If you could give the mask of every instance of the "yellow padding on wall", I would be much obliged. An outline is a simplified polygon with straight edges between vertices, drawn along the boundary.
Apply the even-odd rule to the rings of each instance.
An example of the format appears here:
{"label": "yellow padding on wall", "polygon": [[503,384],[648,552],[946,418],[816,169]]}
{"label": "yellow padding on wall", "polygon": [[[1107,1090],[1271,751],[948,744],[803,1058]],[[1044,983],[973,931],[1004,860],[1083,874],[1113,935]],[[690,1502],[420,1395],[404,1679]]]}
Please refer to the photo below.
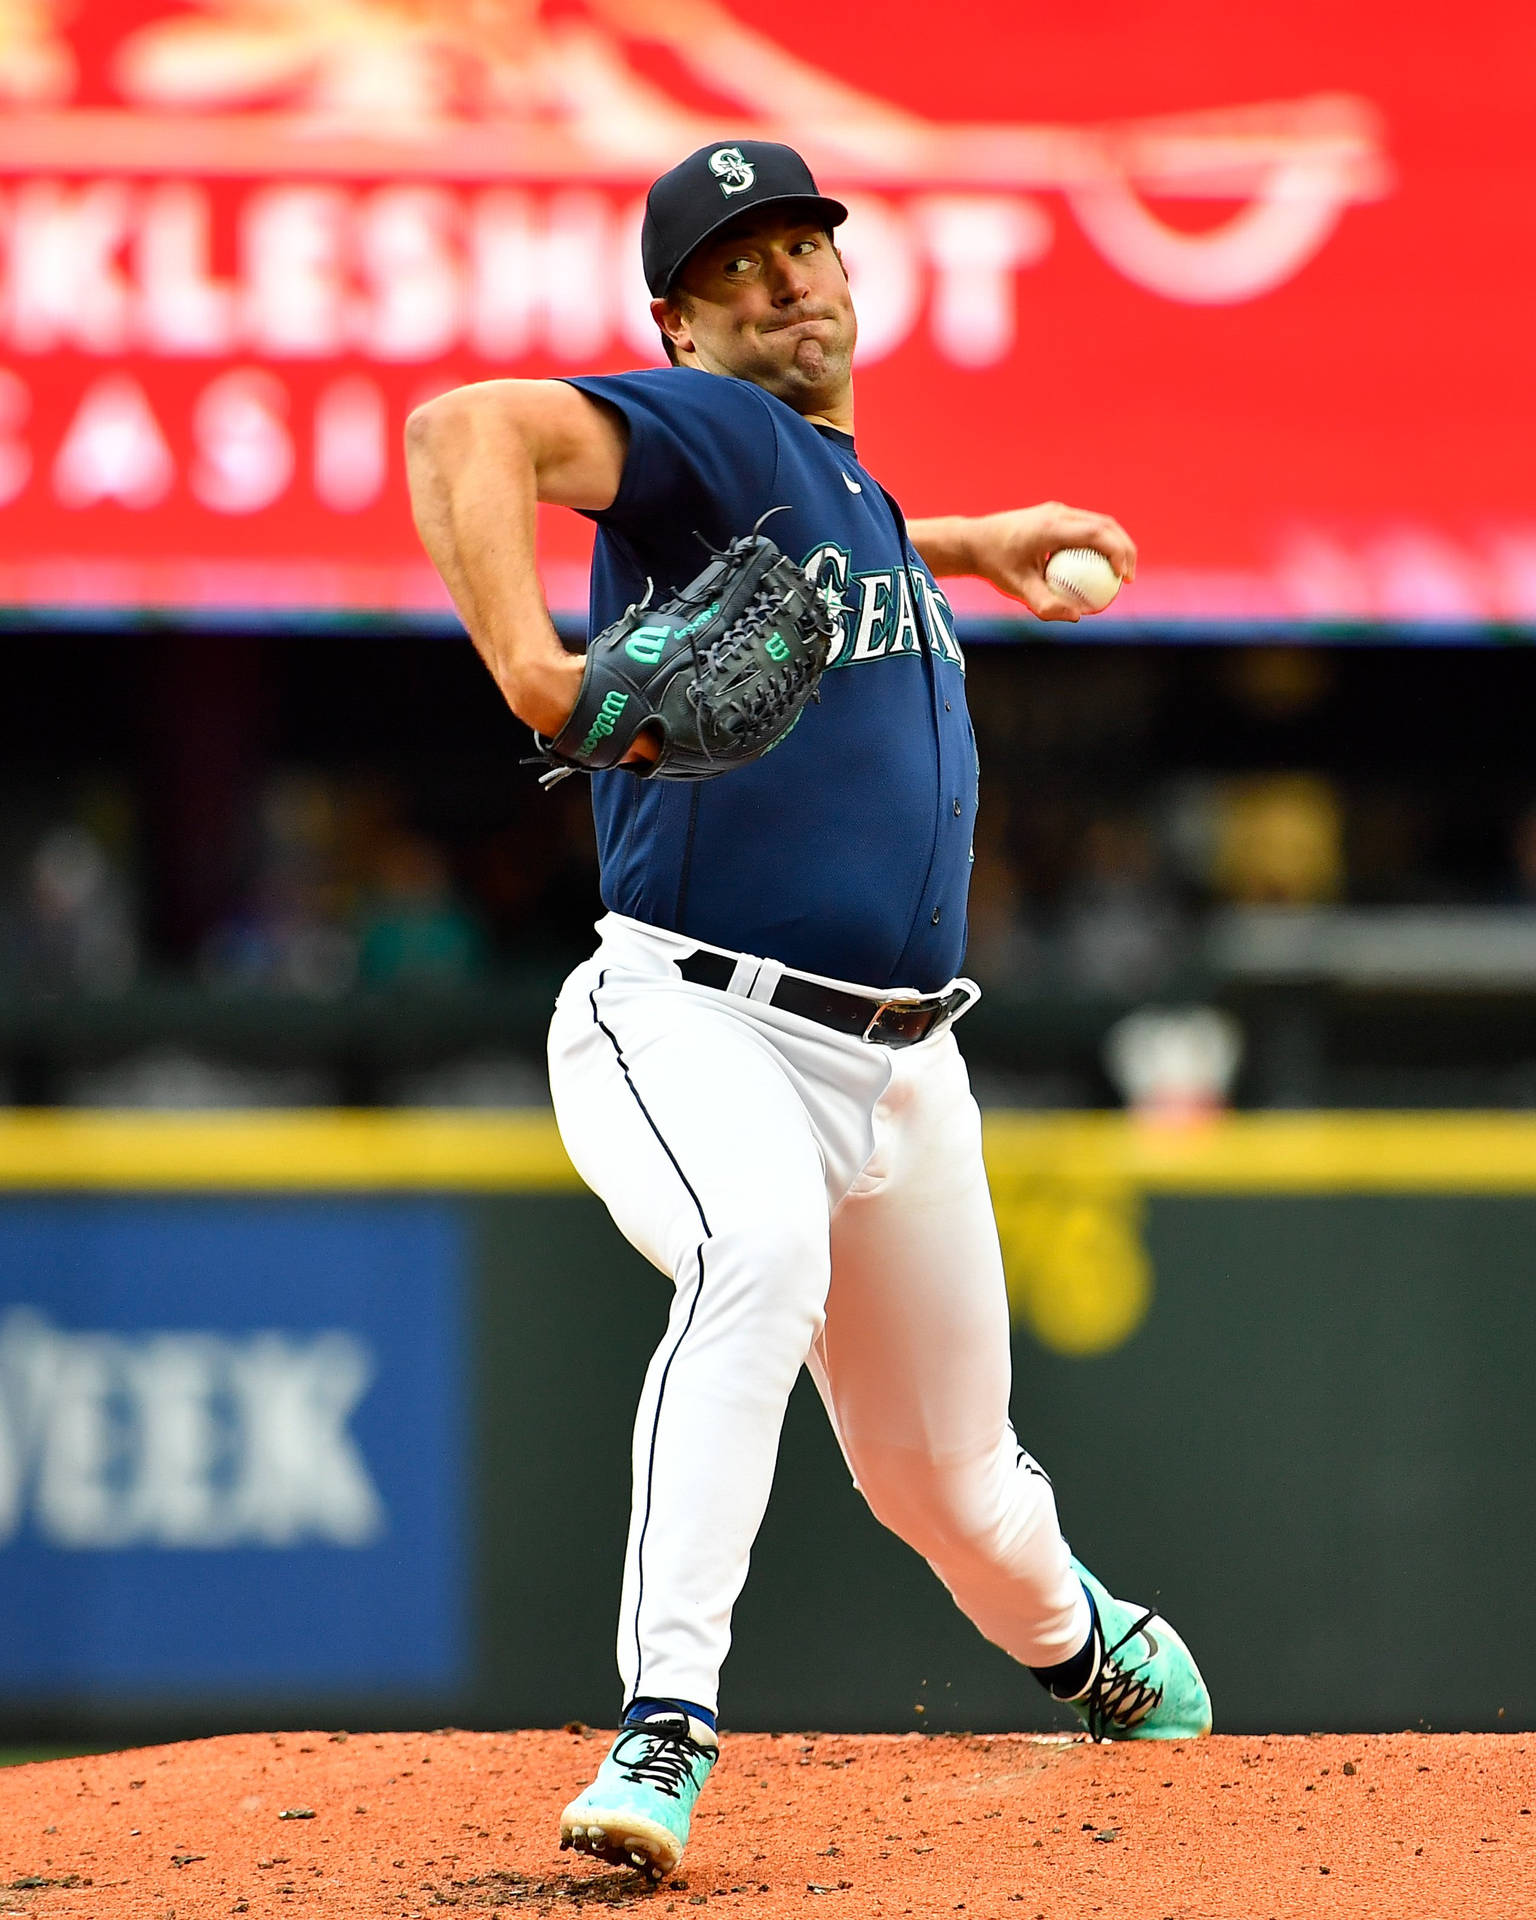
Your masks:
{"label": "yellow padding on wall", "polygon": [[13,1111],[0,1115],[0,1188],[131,1190],[394,1190],[459,1191],[572,1190],[581,1185],[567,1158],[550,1115],[542,1111],[496,1113],[401,1110],[181,1114]]}
{"label": "yellow padding on wall", "polygon": [[[15,1110],[0,1113],[0,1188],[27,1190],[261,1191],[266,1190],[570,1191],[580,1188],[548,1113],[397,1110],[176,1113]],[[986,1119],[986,1149],[995,1184],[1005,1188],[1020,1181],[1099,1185],[1148,1193],[1536,1192],[1536,1114],[1240,1114],[1189,1126],[1156,1126],[1118,1114],[1040,1115],[994,1110]]]}
{"label": "yellow padding on wall", "polygon": [[1231,1115],[1184,1125],[1151,1123],[1120,1114],[1033,1115],[997,1111],[986,1118],[986,1148],[993,1175],[1121,1183],[1145,1192],[1213,1193],[1434,1192],[1499,1193],[1536,1192],[1536,1113],[1275,1113]]}

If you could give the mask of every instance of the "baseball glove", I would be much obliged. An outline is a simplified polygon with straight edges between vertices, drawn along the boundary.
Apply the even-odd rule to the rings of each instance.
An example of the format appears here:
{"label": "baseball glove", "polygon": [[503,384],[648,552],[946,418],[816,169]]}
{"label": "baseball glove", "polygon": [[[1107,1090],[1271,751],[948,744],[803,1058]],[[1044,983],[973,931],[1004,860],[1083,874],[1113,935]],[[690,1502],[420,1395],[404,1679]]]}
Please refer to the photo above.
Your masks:
{"label": "baseball glove", "polygon": [[642,778],[689,780],[710,778],[763,756],[787,735],[817,691],[835,627],[804,573],[757,530],[734,541],[674,597],[661,606],[635,605],[590,643],[575,709],[555,738],[534,737],[540,754],[552,767],[540,780],[546,786],[574,771],[599,771],[617,767],[643,727],[653,727],[661,749],[655,761],[624,769]]}

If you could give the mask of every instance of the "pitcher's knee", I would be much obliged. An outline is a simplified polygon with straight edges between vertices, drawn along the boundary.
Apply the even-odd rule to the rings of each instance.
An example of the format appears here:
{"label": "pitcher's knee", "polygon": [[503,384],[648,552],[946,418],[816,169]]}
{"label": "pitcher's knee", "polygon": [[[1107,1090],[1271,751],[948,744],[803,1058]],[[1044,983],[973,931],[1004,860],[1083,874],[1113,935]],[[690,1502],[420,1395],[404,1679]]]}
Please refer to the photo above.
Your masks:
{"label": "pitcher's knee", "polygon": [[[704,1242],[699,1255],[717,1304],[750,1313],[774,1307],[820,1315],[825,1305],[830,1276],[829,1242],[825,1218],[804,1223],[784,1219],[756,1221],[716,1228]],[[691,1279],[695,1261],[691,1257],[683,1263],[682,1280]]]}
{"label": "pitcher's knee", "polygon": [[894,1452],[858,1462],[858,1484],[876,1518],[928,1560],[947,1565],[969,1562],[992,1564],[1009,1559],[1032,1533],[1042,1510],[1051,1503],[1048,1484],[1042,1480],[1032,1484],[1010,1467],[1002,1470],[992,1463],[939,1464],[909,1453]]}
{"label": "pitcher's knee", "polygon": [[680,1267],[677,1311],[687,1311],[693,1320],[689,1348],[696,1354],[733,1346],[750,1359],[742,1377],[755,1380],[785,1372],[791,1384],[822,1326],[830,1275],[828,1244],[824,1225],[820,1233],[784,1221],[758,1227],[732,1228],[712,1236]]}

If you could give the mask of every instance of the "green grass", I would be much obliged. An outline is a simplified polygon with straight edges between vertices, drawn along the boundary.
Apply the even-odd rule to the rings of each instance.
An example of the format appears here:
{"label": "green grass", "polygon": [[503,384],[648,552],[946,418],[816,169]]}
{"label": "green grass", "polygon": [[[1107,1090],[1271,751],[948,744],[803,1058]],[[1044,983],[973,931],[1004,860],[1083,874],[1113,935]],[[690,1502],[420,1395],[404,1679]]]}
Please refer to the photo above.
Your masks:
{"label": "green grass", "polygon": [[0,1767],[4,1767],[98,1754],[109,1749],[93,1746],[39,1744],[34,1746],[0,1747]]}

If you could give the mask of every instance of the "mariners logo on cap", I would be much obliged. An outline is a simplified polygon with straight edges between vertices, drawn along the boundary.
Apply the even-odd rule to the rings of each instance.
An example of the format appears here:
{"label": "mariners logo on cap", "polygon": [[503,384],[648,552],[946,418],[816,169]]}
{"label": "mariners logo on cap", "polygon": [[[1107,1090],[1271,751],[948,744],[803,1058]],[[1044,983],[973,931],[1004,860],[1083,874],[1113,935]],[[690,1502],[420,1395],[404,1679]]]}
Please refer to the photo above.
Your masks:
{"label": "mariners logo on cap", "polygon": [[736,147],[723,147],[709,155],[708,165],[719,180],[722,194],[728,197],[748,189],[753,185],[756,177],[754,167]]}

